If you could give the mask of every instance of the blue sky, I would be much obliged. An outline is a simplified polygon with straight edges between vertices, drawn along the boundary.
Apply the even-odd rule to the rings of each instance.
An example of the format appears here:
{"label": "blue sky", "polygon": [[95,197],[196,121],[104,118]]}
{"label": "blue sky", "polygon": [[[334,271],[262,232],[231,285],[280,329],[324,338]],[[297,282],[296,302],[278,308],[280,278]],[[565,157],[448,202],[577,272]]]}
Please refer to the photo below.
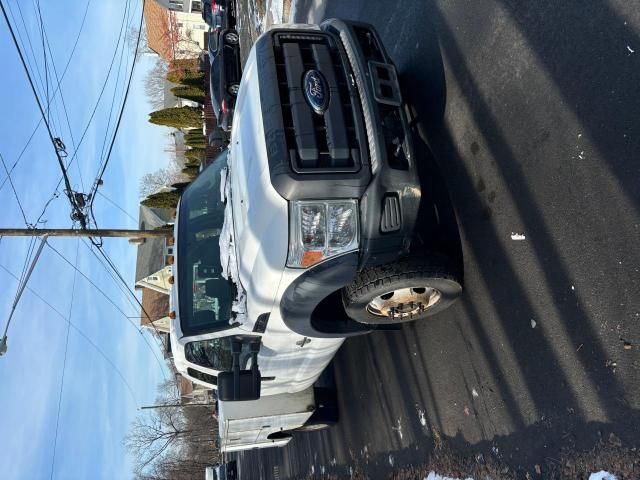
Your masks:
{"label": "blue sky", "polygon": [[[99,347],[125,378],[133,394],[110,363],[73,327],[70,332],[53,479],[101,478],[110,479],[131,478],[132,464],[122,441],[139,406],[153,403],[164,372],[139,332],[81,276],[77,277],[72,308],[73,269],[46,247],[28,285],[65,317],[71,310],[70,321]],[[9,350],[0,360],[0,476],[4,479],[50,479],[67,321],[29,291],[24,292],[9,331]],[[169,130],[146,122],[150,108],[144,95],[143,80],[155,59],[144,55],[136,68],[133,86],[113,155],[104,178],[103,192],[137,219],[139,176],[168,164]],[[61,87],[76,143],[85,127],[105,77],[118,36],[125,0],[93,1],[79,43]],[[10,168],[40,117],[4,20],[0,21],[0,48],[3,72],[0,78],[0,152]],[[41,126],[12,177],[29,222],[34,222],[59,181],[60,171],[45,129]],[[86,2],[73,0],[40,3],[56,67],[61,74],[78,31]],[[69,175],[74,187],[81,190],[81,177],[88,191],[96,175],[114,87],[112,78]],[[78,250],[78,266],[130,316],[139,316],[139,309],[133,307],[83,244],[73,239],[51,239],[50,243],[73,262]],[[122,239],[105,239],[105,248],[132,288],[134,282],[135,248]],[[28,239],[4,238],[0,244],[0,264],[19,276],[27,252]],[[136,227],[129,218],[98,195],[94,208],[100,227]],[[0,192],[1,227],[25,225],[8,182]],[[16,290],[17,281],[0,268],[0,324],[3,328]],[[22,11],[42,73],[43,62],[38,25],[31,2],[20,2]],[[51,204],[46,214],[47,226],[69,228],[69,207],[62,196]],[[54,127],[72,153],[73,147],[60,102],[55,104],[61,120],[52,112]],[[17,0],[4,0],[5,7],[11,7],[26,42],[25,30],[18,16]],[[133,0],[132,24],[139,21],[141,1]],[[0,182],[6,177],[0,165]],[[160,359],[159,348],[149,339]],[[123,84],[123,68],[118,85]]]}

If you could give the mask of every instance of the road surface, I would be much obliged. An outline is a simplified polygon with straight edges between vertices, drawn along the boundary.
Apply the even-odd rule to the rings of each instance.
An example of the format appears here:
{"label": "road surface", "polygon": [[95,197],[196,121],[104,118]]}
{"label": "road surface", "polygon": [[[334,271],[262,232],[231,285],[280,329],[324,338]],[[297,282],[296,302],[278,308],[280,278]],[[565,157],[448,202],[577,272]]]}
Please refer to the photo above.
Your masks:
{"label": "road surface", "polygon": [[494,458],[523,473],[556,462],[561,448],[585,451],[605,438],[629,447],[638,445],[640,428],[640,41],[640,9],[632,2],[518,2],[511,0],[460,2],[449,1],[305,0],[297,2],[295,21],[305,22],[337,17],[370,22],[376,27],[397,66],[422,139],[429,144],[448,187],[459,223],[466,290],[462,302],[427,322],[405,326],[396,333],[379,333],[347,340],[334,361],[342,417],[340,424],[329,432],[299,434],[287,448],[248,452],[241,456],[242,478],[297,478],[326,473],[343,477],[359,471],[371,479],[385,478],[400,466],[422,464],[435,446],[445,444],[459,454]]}

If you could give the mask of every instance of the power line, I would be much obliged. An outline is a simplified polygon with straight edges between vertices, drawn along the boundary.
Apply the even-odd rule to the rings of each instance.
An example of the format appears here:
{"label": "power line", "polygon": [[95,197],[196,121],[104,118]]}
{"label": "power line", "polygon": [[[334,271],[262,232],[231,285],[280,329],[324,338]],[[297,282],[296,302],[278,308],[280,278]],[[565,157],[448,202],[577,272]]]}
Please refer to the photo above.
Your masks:
{"label": "power line", "polygon": [[[131,307],[135,310],[137,306],[133,300],[130,297],[125,289],[119,281],[109,266],[107,266],[102,258],[97,254],[93,248],[94,246],[93,244],[83,239],[83,242],[89,251],[98,262],[113,281],[128,302]],[[136,318],[134,317],[127,317],[130,318]]]}
{"label": "power line", "polygon": [[[56,96],[61,87],[61,83],[65,76],[72,59],[75,53],[83,28],[85,24],[90,4],[91,4],[92,0],[88,0],[85,9],[81,23],[72,48],[62,73],[59,79],[55,89],[52,95],[53,100]],[[34,128],[26,143],[8,173],[12,173],[22,158],[31,141],[42,123],[43,119],[39,118],[38,122]],[[8,177],[5,178],[0,186],[0,191],[4,186],[8,178]]]}
{"label": "power line", "polygon": [[96,192],[99,194],[114,206],[126,215],[136,224],[138,224],[138,221],[131,215],[125,210],[99,190]]}
{"label": "power line", "polygon": [[153,320],[135,294],[128,285],[126,281],[113,262],[103,248],[98,247],[98,251],[103,257],[117,276],[122,284],[127,290],[135,301],[139,306],[142,312],[146,317],[153,329],[161,343],[164,349],[166,350],[166,344],[164,339],[153,322]]}
{"label": "power line", "polygon": [[[54,252],[66,263],[74,269],[78,273],[108,301],[115,308],[120,312],[123,316],[128,318],[127,314],[109,297],[98,285],[85,274],[75,265],[71,262],[60,252],[54,247],[47,242],[47,246]],[[139,328],[132,322],[130,322],[134,328],[140,332]]]}
{"label": "power line", "polygon": [[[54,440],[53,449],[51,468],[50,479],[53,479],[57,443],[61,408],[64,384],[67,362],[67,357],[69,342],[70,327],[71,323],[73,305],[75,293],[76,279],[76,271],[74,271],[71,294],[71,299],[68,316],[67,317],[68,323],[66,333],[65,345],[61,380],[59,394]],[[76,251],[75,265],[77,267],[79,251],[79,241],[78,239]]]}
{"label": "power line", "polygon": [[[109,80],[114,63],[118,52],[118,48],[120,44],[120,40],[122,37],[122,47],[124,50],[124,40],[123,31],[126,23],[127,13],[129,6],[129,2],[127,2],[123,16],[117,42],[109,66],[107,73],[99,94],[89,118],[78,143],[74,148],[74,152],[67,164],[67,169],[75,159],[82,144],[99,106],[101,100]],[[63,180],[62,176],[56,186],[54,193],[55,198],[53,197],[48,201],[38,219],[38,223],[45,214],[49,204],[57,197],[56,193],[60,186]]]}
{"label": "power line", "polygon": [[39,127],[42,122],[42,118],[40,118],[36,126],[33,130],[31,134],[11,168],[8,172],[7,176],[4,178],[2,183],[0,186],[0,192],[4,186],[9,178],[10,175],[20,161]]}
{"label": "power line", "polygon": [[62,158],[61,152],[65,152],[65,148],[60,139],[55,137],[47,120],[45,112],[28,69],[22,52],[18,43],[12,26],[9,20],[3,1],[0,0],[0,6],[6,23],[9,30],[15,47],[18,53],[37,104],[48,132],[51,143],[54,148],[59,167],[61,168],[65,182],[67,196],[71,204],[74,211],[74,216],[80,223],[82,228],[86,228],[86,220],[73,194],[70,182]]}
{"label": "power line", "polygon": [[[17,3],[22,23],[29,45],[34,61],[35,67],[35,71],[37,72],[40,83],[38,86],[42,91],[44,95],[44,87],[41,74],[29,35],[25,20],[24,19],[20,5],[20,3]],[[16,29],[21,44],[26,52],[25,43],[19,28]],[[9,6],[9,11],[12,18],[13,22],[17,24],[16,18],[13,13],[13,9]],[[31,60],[28,54],[26,56],[26,60],[31,70],[34,71],[31,65]]]}
{"label": "power line", "polygon": [[3,155],[0,152],[0,158],[10,184],[24,220],[25,225],[28,227],[30,226],[27,220],[25,212],[10,175],[9,171],[7,168]]}
{"label": "power line", "polygon": [[113,148],[121,122],[130,90],[136,63],[135,60],[139,48],[144,18],[144,7],[147,0],[142,0],[142,10],[140,15],[140,19],[136,44],[133,56],[134,60],[132,64],[130,73],[122,104],[115,127],[110,145],[103,165],[94,183],[89,207],[92,215],[95,218],[92,211],[93,203],[95,199],[95,192],[99,186],[110,159]]}
{"label": "power line", "polygon": [[[27,286],[26,289],[37,298],[41,301],[62,319],[66,321],[85,341],[94,348],[97,352],[114,370],[116,372],[127,388],[136,407],[138,407],[138,405],[133,389],[122,373],[115,364],[97,344],[75,324],[36,291],[32,288]],[[19,282],[20,280],[16,275],[3,265],[0,263],[0,269],[4,270],[7,274]]]}
{"label": "power line", "polygon": [[[51,60],[51,65],[58,85],[61,85],[61,79],[59,78],[53,55],[44,23],[42,17],[40,9],[40,0],[37,0],[37,13],[41,27],[41,34],[43,38],[43,50],[45,50],[45,70],[46,68],[46,53],[48,50]],[[67,108],[62,89],[60,89],[60,100],[62,104],[68,130],[71,137],[72,144],[75,152],[77,148],[71,125]],[[84,190],[84,184],[80,167],[78,163],[76,164],[83,192]],[[67,169],[70,167],[67,164]],[[46,44],[46,50],[45,47],[45,42]],[[54,97],[53,101],[55,101]]]}
{"label": "power line", "polygon": [[135,294],[128,285],[126,281],[104,249],[98,246],[98,251],[103,257],[114,272],[122,284],[127,290],[128,292],[138,305],[144,315],[150,322],[156,334],[160,335],[157,329],[153,323],[151,317],[144,307]]}
{"label": "power line", "polygon": [[[148,342],[142,331],[121,308],[116,305],[114,301],[75,265],[71,262],[61,253],[47,242],[47,246],[55,252],[62,259],[82,276],[107,299],[140,334],[157,361],[161,368],[164,367],[152,346]],[[110,264],[114,271],[125,285],[126,287],[126,282],[113,264]],[[141,303],[138,302],[142,308],[145,315],[150,318]],[[137,302],[137,297],[129,290],[133,295]],[[105,255],[102,250],[98,250],[104,255]],[[111,260],[107,260],[109,264]]]}

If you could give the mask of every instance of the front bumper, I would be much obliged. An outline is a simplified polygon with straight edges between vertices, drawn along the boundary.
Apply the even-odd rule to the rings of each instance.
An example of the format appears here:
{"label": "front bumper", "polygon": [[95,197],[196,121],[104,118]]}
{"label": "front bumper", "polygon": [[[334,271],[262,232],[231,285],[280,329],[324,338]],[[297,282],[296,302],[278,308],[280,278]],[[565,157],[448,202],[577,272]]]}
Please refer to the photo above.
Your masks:
{"label": "front bumper", "polygon": [[392,262],[408,252],[417,219],[421,196],[421,190],[412,141],[395,67],[385,50],[377,32],[370,25],[331,19],[320,25],[325,31],[338,35],[345,49],[356,83],[367,133],[372,178],[360,200],[361,210],[361,245],[359,267],[379,265]]}
{"label": "front bumper", "polygon": [[[327,260],[303,272],[287,288],[281,298],[280,307],[282,318],[290,329],[301,335],[311,337],[346,337],[370,332],[370,327],[359,324],[345,316],[341,319],[336,311],[323,306],[327,298],[353,281],[358,272],[364,268],[393,262],[408,253],[417,220],[421,197],[421,189],[411,136],[395,68],[374,29],[369,25],[330,19],[320,26],[323,31],[339,41],[343,61],[347,63],[357,106],[353,112],[359,112],[365,144],[361,171],[335,179],[314,175],[315,186],[307,191],[297,185],[289,187],[292,182],[303,183],[313,175],[297,176],[281,158],[287,158],[285,149],[275,165],[270,161],[272,183],[282,196],[291,200],[300,196],[299,190],[306,191],[306,198],[358,198],[360,202],[360,251]],[[276,130],[265,123],[268,150],[278,152],[281,143]]]}

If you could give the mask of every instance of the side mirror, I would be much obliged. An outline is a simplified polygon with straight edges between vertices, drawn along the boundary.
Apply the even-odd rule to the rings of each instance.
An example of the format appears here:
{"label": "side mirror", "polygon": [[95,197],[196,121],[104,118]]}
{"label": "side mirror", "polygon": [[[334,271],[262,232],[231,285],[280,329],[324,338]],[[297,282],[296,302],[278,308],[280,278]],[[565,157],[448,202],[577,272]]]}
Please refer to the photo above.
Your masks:
{"label": "side mirror", "polygon": [[256,340],[252,339],[249,344],[252,362],[250,370],[240,370],[240,356],[242,349],[243,340],[240,338],[234,338],[231,342],[233,362],[231,371],[220,372],[218,376],[218,401],[243,401],[256,400],[260,398],[261,388],[261,375],[258,366],[257,356],[260,348],[259,338]]}

